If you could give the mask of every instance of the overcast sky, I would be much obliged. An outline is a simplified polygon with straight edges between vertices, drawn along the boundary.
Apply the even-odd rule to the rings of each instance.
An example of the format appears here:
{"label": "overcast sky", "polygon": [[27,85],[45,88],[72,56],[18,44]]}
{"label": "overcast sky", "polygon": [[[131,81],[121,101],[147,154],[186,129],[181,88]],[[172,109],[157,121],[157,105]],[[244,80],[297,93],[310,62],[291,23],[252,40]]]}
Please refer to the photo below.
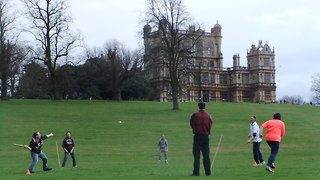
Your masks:
{"label": "overcast sky", "polygon": [[[209,32],[218,20],[222,28],[222,51],[224,58],[224,67],[231,67],[233,62],[232,57],[235,53],[240,54],[240,64],[247,67],[246,53],[253,43],[257,45],[259,40],[267,41],[270,47],[275,49],[277,100],[285,95],[298,95],[304,97],[304,101],[310,101],[310,91],[312,76],[316,73],[320,73],[320,47],[319,43],[320,37],[320,0],[270,0],[266,1],[260,0],[185,0],[184,3],[188,11],[195,21],[201,24],[201,28]],[[85,39],[86,44],[90,47],[101,47],[108,41],[115,39],[123,43],[130,49],[137,49],[143,40],[139,34],[143,27],[141,21],[143,18],[143,13],[146,9],[145,0],[67,0],[74,20],[73,29],[81,31]],[[19,5],[22,4],[20,0],[14,0],[15,4]]]}

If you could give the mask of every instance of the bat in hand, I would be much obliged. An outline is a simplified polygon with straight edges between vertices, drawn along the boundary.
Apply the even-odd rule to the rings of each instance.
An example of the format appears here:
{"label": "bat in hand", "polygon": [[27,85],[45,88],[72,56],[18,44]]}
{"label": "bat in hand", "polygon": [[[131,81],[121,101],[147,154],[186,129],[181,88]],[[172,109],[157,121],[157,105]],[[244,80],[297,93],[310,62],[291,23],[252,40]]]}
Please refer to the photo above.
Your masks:
{"label": "bat in hand", "polygon": [[30,150],[32,149],[30,147],[26,145],[14,144],[12,145],[22,147],[29,149]]}

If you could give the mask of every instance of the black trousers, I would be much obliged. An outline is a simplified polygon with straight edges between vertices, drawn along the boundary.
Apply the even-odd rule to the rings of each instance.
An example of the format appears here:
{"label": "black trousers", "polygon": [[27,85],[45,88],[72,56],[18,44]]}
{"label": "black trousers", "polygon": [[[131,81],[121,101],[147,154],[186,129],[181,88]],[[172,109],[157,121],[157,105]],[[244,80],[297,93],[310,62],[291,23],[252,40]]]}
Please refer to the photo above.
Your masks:
{"label": "black trousers", "polygon": [[194,167],[193,174],[199,174],[200,164],[200,151],[202,152],[203,158],[203,163],[206,175],[210,175],[211,173],[210,164],[210,160],[209,156],[210,152],[209,147],[209,136],[207,135],[201,135],[197,134],[195,135],[194,136],[193,149],[194,163]]}
{"label": "black trousers", "polygon": [[254,159],[257,164],[259,164],[259,160],[260,162],[260,163],[264,161],[262,155],[260,151],[260,142],[253,142],[253,149]]}

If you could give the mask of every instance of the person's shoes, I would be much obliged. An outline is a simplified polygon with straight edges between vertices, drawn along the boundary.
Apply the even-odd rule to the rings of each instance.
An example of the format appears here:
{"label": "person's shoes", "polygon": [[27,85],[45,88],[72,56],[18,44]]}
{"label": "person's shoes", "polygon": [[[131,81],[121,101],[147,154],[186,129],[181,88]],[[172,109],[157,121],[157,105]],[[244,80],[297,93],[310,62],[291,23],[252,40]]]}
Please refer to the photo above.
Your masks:
{"label": "person's shoes", "polygon": [[48,168],[48,167],[42,170],[47,171],[53,170],[51,169],[53,168]]}
{"label": "person's shoes", "polygon": [[272,173],[274,172],[274,171],[268,168],[266,168],[266,170]]}
{"label": "person's shoes", "polygon": [[191,174],[188,176],[199,176],[199,174]]}
{"label": "person's shoes", "polygon": [[265,164],[265,161],[264,161],[260,163],[259,162],[258,166],[261,166]]}
{"label": "person's shoes", "polygon": [[27,173],[26,174],[34,173],[34,171],[28,169]]}
{"label": "person's shoes", "polygon": [[273,165],[269,166],[272,168],[277,168]]}
{"label": "person's shoes", "polygon": [[211,174],[206,174],[206,176],[211,176]]}
{"label": "person's shoes", "polygon": [[160,160],[157,162],[160,163]]}
{"label": "person's shoes", "polygon": [[77,165],[76,165],[72,167],[77,167]]}
{"label": "person's shoes", "polygon": [[165,163],[168,163],[167,159],[166,161],[165,159]]}

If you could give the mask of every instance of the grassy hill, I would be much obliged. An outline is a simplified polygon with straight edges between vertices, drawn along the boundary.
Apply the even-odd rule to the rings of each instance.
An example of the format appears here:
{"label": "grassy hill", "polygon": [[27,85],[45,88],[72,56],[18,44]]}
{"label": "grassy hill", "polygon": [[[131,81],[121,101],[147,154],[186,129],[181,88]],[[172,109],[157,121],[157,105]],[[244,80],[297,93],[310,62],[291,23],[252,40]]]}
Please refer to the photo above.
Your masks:
{"label": "grassy hill", "polygon": [[[269,104],[213,103],[207,103],[207,112],[213,116],[213,128],[210,138],[211,160],[214,156],[221,134],[223,138],[213,166],[211,177],[205,177],[202,163],[201,162],[200,177],[189,177],[193,169],[192,141],[193,135],[189,124],[190,116],[197,111],[197,103],[180,103],[181,110],[173,112],[171,103],[145,102],[81,101],[18,100],[0,101],[0,179],[58,179],[167,179],[260,179],[318,179],[320,175],[319,169],[320,127],[320,107],[308,106]],[[252,145],[247,143],[251,115],[256,115],[259,126],[267,120],[271,119],[274,112],[280,112],[286,125],[286,133],[280,145],[280,150],[275,163],[277,167],[273,174],[264,170],[266,166],[260,167],[252,167],[253,162]],[[34,174],[29,175],[25,174],[32,161],[30,153],[27,149],[13,146],[13,143],[24,144],[29,144],[34,131],[39,131],[43,136],[52,132],[54,136],[44,141],[43,151],[49,159],[48,166],[54,170],[46,172],[42,171],[42,163],[40,158],[34,170]],[[56,140],[58,144],[61,164],[64,156],[61,146],[66,131],[71,131],[76,144],[75,150],[78,168],[72,167],[72,160],[70,156],[64,169],[58,166],[56,147]],[[162,134],[166,135],[169,145],[168,159],[169,163],[165,164],[163,159],[159,165],[158,162],[157,144]],[[264,140],[261,145],[261,150],[266,162],[271,151],[267,144]]]}

